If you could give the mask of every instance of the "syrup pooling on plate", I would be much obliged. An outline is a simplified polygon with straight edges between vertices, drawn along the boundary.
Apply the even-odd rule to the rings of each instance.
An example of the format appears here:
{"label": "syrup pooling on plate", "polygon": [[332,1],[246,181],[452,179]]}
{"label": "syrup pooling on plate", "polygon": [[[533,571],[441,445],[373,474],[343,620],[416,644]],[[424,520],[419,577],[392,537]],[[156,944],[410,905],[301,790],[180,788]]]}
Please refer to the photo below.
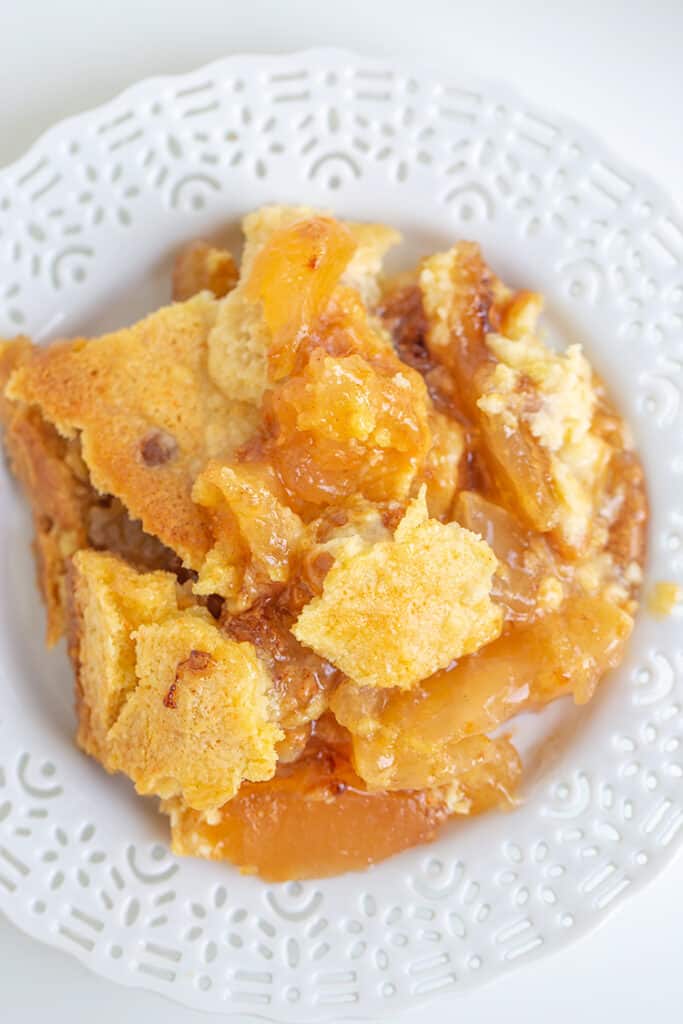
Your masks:
{"label": "syrup pooling on plate", "polygon": [[[39,576],[50,612],[50,639],[56,639],[66,620],[77,679],[79,743],[108,769],[129,773],[139,791],[163,797],[177,852],[227,860],[272,880],[318,876],[359,868],[435,836],[446,818],[513,806],[523,768],[514,746],[514,715],[568,695],[583,704],[622,656],[637,605],[647,513],[643,473],[626,428],[577,345],[557,356],[539,335],[540,295],[506,288],[472,242],[458,242],[391,281],[381,278],[382,256],[399,237],[387,226],[344,223],[306,208],[268,207],[244,218],[245,248],[239,272],[231,254],[200,242],[178,255],[173,287],[175,304],[103,339],[76,339],[40,351],[21,339],[0,349],[6,446],[31,502],[36,526]],[[55,487],[39,486],[46,467]]]}

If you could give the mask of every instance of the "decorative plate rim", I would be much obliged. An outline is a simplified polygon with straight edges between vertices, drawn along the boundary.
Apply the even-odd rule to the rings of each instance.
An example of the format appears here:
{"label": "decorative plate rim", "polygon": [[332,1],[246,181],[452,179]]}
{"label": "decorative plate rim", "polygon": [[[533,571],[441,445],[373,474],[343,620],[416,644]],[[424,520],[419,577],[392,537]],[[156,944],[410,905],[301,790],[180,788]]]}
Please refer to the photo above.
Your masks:
{"label": "decorative plate rim", "polygon": [[[27,149],[8,163],[0,165],[0,176],[16,171],[25,163],[30,163],[38,150],[54,136],[58,136],[73,124],[102,115],[122,102],[153,87],[160,88],[179,84],[182,80],[209,73],[230,63],[242,61],[253,63],[269,60],[284,62],[294,58],[311,61],[324,59],[361,61],[371,64],[388,64],[405,73],[427,74],[425,62],[407,56],[364,54],[345,47],[327,46],[311,46],[298,49],[270,53],[253,50],[239,51],[217,58],[190,70],[150,75],[129,84],[105,101],[59,119],[41,131]],[[577,118],[528,98],[526,92],[502,77],[477,74],[466,64],[461,64],[458,70],[474,84],[502,91],[538,114],[550,118],[559,118],[563,125],[588,141],[619,166],[628,170],[631,176],[636,175],[649,192],[680,215],[682,211],[671,193],[648,171],[621,156],[617,147],[602,140],[595,129],[585,127]],[[430,72],[447,79],[455,73],[448,70],[442,60]]]}
{"label": "decorative plate rim", "polygon": [[[42,152],[48,149],[74,127],[104,117],[123,103],[138,101],[147,93],[180,87],[183,82],[227,68],[266,63],[277,66],[296,59],[304,66],[317,62],[351,62],[390,67],[400,73],[430,76],[445,82],[460,75],[473,84],[509,97],[521,107],[571,130],[574,135],[601,156],[608,156],[614,167],[627,173],[630,179],[677,218],[680,212],[672,196],[647,173],[625,161],[591,129],[587,129],[571,117],[554,111],[527,99],[525,94],[501,79],[472,74],[466,66],[451,72],[439,66],[428,70],[422,62],[404,57],[363,55],[344,48],[330,47],[312,47],[301,50],[273,53],[246,52],[226,55],[190,71],[151,76],[130,85],[105,102],[60,120],[42,132],[21,156],[0,168],[0,182],[31,165]],[[471,991],[473,987],[488,983],[501,975],[566,947],[605,924],[627,897],[641,892],[660,875],[683,848],[683,830],[669,845],[659,850],[650,867],[633,879],[628,890],[619,894],[603,909],[584,919],[566,935],[552,934],[543,944],[519,961],[510,962],[476,980],[469,977],[458,984],[442,1001]],[[96,962],[87,953],[57,944],[53,935],[47,935],[39,920],[34,921],[20,914],[13,916],[11,904],[2,898],[3,890],[0,886],[0,908],[14,925],[44,944],[61,949],[76,957],[91,972],[131,988],[152,989],[172,1001],[199,1008],[200,1004],[190,1004],[172,992],[129,972],[124,973],[103,959]],[[286,1019],[238,1007],[200,1005],[205,1011],[266,1021]],[[439,998],[438,994],[417,997],[404,1007],[386,1006],[372,1011],[372,1020]],[[349,1020],[370,1019],[360,1006],[357,1014],[332,1009],[315,1020]]]}

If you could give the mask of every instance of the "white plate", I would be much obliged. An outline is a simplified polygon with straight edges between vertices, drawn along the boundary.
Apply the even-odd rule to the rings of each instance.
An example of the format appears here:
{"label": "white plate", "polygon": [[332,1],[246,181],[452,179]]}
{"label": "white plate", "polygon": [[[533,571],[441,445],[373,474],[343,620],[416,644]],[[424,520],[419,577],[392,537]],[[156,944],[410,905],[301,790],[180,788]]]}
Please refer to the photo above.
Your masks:
{"label": "white plate", "polygon": [[[233,57],[186,76],[143,82],[104,107],[57,125],[0,178],[0,333],[26,332],[39,339],[101,331],[129,322],[168,299],[171,257],[181,242],[199,236],[231,237],[241,214],[267,201],[304,202],[399,225],[405,232],[404,262],[462,236],[477,238],[502,278],[546,293],[549,331],[562,343],[580,339],[635,430],[648,475],[652,512],[646,587],[658,579],[683,581],[683,458],[680,452],[683,355],[683,228],[659,191],[565,119],[538,112],[506,88],[455,74],[450,83],[402,66],[327,50],[285,56]],[[176,860],[167,852],[165,821],[121,779],[111,779],[72,747],[71,675],[63,649],[48,655],[42,647],[43,617],[35,590],[25,506],[3,467],[0,488],[0,907],[24,930],[79,957],[95,971],[127,984],[153,988],[194,1007],[296,1021],[391,1014],[438,991],[456,992],[551,950],[598,923],[621,898],[657,874],[683,836],[682,672],[681,612],[662,622],[641,613],[626,661],[593,703],[579,712],[566,704],[518,726],[528,765],[523,807],[513,813],[454,823],[434,845],[406,853],[367,872],[322,882],[269,886],[222,865]],[[551,730],[557,737],[548,747],[538,741]]]}

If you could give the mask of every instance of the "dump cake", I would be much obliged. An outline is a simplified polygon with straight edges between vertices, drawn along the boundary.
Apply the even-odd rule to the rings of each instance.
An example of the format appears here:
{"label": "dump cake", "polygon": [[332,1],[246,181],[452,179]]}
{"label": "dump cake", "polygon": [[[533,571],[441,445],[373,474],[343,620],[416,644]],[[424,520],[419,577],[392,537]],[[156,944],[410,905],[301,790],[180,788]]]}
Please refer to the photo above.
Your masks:
{"label": "dump cake", "polygon": [[196,241],[175,260],[172,303],[132,326],[98,338],[65,340],[40,349],[23,337],[0,344],[0,411],[7,453],[32,507],[38,579],[47,609],[47,643],[66,635],[75,673],[79,745],[109,771],[128,774],[139,793],[160,796],[177,852],[233,862],[243,870],[276,880],[326,875],[358,868],[435,837],[446,819],[514,805],[522,769],[509,719],[566,695],[583,704],[623,655],[637,606],[644,556],[647,506],[642,469],[627,429],[579,346],[555,353],[540,334],[541,296],[505,286],[472,242],[459,242],[395,277],[382,276],[383,257],[401,236],[386,225],[347,223],[307,208],[272,206],[246,216],[241,264],[228,251]]}

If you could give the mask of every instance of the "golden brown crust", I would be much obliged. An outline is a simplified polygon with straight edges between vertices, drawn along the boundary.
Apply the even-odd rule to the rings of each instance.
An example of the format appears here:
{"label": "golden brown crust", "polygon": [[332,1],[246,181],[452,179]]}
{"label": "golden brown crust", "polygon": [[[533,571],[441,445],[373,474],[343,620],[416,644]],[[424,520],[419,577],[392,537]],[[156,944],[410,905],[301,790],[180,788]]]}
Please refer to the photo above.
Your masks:
{"label": "golden brown crust", "polygon": [[217,807],[233,796],[244,777],[253,781],[269,778],[275,770],[277,743],[284,735],[271,719],[270,700],[271,679],[251,643],[239,643],[225,636],[205,609],[197,606],[184,607],[175,576],[164,572],[138,573],[115,556],[84,549],[75,555],[69,577],[69,649],[75,667],[79,746],[102,762],[107,771],[123,771],[134,781],[139,792],[169,797],[182,794],[189,806],[202,810]]}
{"label": "golden brown crust", "polygon": [[412,502],[397,528],[394,538],[363,547],[351,542],[347,552],[341,552],[324,581],[322,595],[307,603],[292,630],[295,636],[359,684],[383,688],[408,689],[457,658],[474,651],[499,636],[503,619],[499,608],[489,598],[496,560],[487,543],[455,523],[444,524],[428,518],[424,486],[419,497]]}
{"label": "golden brown crust", "polygon": [[211,383],[206,369],[207,337],[215,316],[216,301],[204,294],[188,302],[164,308],[130,328],[90,341],[80,339],[32,350],[28,359],[12,376],[9,386],[10,398],[39,406],[41,412],[66,438],[80,435],[83,457],[95,487],[102,493],[120,497],[132,518],[140,519],[146,532],[158,537],[191,567],[200,564],[211,543],[204,511],[191,500],[191,489],[196,473],[209,456],[230,453],[251,431],[232,404],[226,403]]}
{"label": "golden brown crust", "polygon": [[28,361],[32,348],[31,340],[24,336],[19,336],[10,340],[0,340],[0,423],[6,425],[16,411],[16,404],[4,395],[10,377],[15,369],[23,365]]}
{"label": "golden brown crust", "polygon": [[208,614],[201,609],[188,609],[164,620],[140,626],[135,632],[135,663],[136,685],[107,736],[109,768],[123,771],[134,780],[138,792],[166,797],[181,795],[189,807],[209,812],[234,797],[243,780],[260,781],[273,777],[276,765],[276,744],[284,735],[271,718],[270,701],[271,680],[251,643],[239,643],[225,636]]}
{"label": "golden brown crust", "polygon": [[91,486],[87,469],[81,458],[78,441],[64,439],[52,425],[44,419],[37,407],[5,398],[5,387],[12,372],[31,361],[33,348],[26,338],[0,344],[0,421],[4,426],[4,443],[15,475],[22,485],[32,510],[37,579],[47,610],[47,641],[50,646],[56,643],[64,632],[66,623],[66,578],[70,558],[77,550],[89,546],[115,552],[136,568],[180,570],[181,560],[154,537],[144,533],[139,522],[131,519],[118,499],[100,497]]}
{"label": "golden brown crust", "polygon": [[76,700],[79,716],[78,743],[86,752],[98,757],[109,770],[108,734],[129,695],[136,687],[134,632],[146,623],[160,621],[178,610],[176,578],[172,574],[161,572],[139,574],[115,556],[82,549],[74,556],[68,577],[69,591],[69,649],[75,668],[77,683]]}

